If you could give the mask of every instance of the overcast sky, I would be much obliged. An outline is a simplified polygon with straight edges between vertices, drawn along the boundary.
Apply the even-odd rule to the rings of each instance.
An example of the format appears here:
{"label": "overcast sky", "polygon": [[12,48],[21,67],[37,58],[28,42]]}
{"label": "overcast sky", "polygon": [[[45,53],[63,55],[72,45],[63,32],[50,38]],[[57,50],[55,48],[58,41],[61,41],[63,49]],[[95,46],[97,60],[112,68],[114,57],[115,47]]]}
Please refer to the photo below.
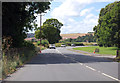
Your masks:
{"label": "overcast sky", "polygon": [[[118,0],[56,0],[52,1],[50,6],[51,6],[50,12],[49,10],[48,13],[47,13],[42,17],[42,21],[43,23],[46,19],[55,18],[57,19],[65,25],[61,28],[61,32],[62,34],[73,33],[82,33],[93,32],[93,27],[98,24],[98,20],[100,11],[100,9],[105,7],[106,5],[115,1],[120,1]],[[39,26],[39,19],[40,19],[38,15],[37,21],[38,19],[37,23]]]}

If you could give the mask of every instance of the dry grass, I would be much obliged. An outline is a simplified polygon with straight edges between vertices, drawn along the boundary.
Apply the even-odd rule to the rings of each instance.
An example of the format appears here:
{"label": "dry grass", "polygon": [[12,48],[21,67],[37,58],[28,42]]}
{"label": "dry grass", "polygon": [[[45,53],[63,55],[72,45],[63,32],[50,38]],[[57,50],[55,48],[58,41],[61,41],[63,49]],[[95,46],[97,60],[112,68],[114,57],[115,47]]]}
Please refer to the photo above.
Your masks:
{"label": "dry grass", "polygon": [[85,33],[74,33],[72,34],[61,34],[62,37],[74,37],[85,36],[87,34]]}
{"label": "dry grass", "polygon": [[7,77],[6,76],[16,71],[18,67],[22,66],[23,64],[24,66],[24,63],[34,56],[35,54],[36,56],[36,51],[34,49],[26,48],[18,48],[20,49],[16,48],[17,49],[13,48],[15,49],[10,49],[7,53],[3,53],[3,60],[2,73],[2,77],[3,79]]}

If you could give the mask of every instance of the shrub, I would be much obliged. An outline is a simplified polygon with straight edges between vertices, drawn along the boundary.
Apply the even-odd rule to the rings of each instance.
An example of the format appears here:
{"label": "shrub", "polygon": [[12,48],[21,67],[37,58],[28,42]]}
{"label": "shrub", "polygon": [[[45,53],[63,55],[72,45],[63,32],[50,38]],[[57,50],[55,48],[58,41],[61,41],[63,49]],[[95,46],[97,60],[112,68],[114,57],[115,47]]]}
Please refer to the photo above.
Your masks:
{"label": "shrub", "polygon": [[85,46],[90,46],[94,44],[91,43],[84,43]]}
{"label": "shrub", "polygon": [[67,46],[71,46],[71,44],[75,44],[75,46],[84,46],[84,44],[80,42],[67,42],[65,43]]}
{"label": "shrub", "polygon": [[[36,51],[32,49],[30,49],[26,47],[24,48],[13,48],[9,49],[9,51],[5,53],[4,51],[3,54],[3,67],[2,71],[3,77],[4,78],[9,74],[14,73],[12,72],[16,71],[16,68],[21,66],[28,60],[37,53],[36,52]],[[30,46],[32,45],[28,45],[28,43],[24,44],[29,47]]]}
{"label": "shrub", "polygon": [[67,46],[71,46],[71,44],[75,44],[77,46],[84,46],[84,44],[80,42],[67,42],[63,43],[58,43],[54,44],[57,46],[55,47],[59,47],[63,44],[65,44]]}
{"label": "shrub", "polygon": [[63,43],[56,43],[55,46],[57,47],[61,47],[62,44],[65,44]]}
{"label": "shrub", "polygon": [[66,44],[65,42],[66,46],[71,46],[72,42],[66,42]]}
{"label": "shrub", "polygon": [[[47,47],[49,46],[49,44],[48,40],[42,40],[41,42],[42,46]],[[39,42],[38,40],[37,45],[40,45],[40,41]]]}
{"label": "shrub", "polygon": [[95,52],[98,52],[99,54],[99,48],[95,48]]}
{"label": "shrub", "polygon": [[72,43],[76,45],[74,46],[84,46],[84,44],[80,42],[74,42]]}
{"label": "shrub", "polygon": [[26,47],[30,49],[35,49],[35,45],[30,41],[24,41],[23,46],[24,47]]}

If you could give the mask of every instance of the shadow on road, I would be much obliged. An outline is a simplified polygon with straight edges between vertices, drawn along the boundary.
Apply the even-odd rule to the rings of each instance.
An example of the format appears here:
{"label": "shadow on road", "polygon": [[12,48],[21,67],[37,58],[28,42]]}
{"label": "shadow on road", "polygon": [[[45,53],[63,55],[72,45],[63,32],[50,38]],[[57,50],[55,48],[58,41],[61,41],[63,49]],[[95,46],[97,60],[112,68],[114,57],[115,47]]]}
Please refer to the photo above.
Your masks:
{"label": "shadow on road", "polygon": [[[97,57],[84,55],[76,54],[65,54],[65,56],[62,55],[58,53],[40,53],[42,54],[37,54],[39,55],[35,57],[29,62],[26,64],[64,64],[77,63],[76,61],[83,63],[88,63],[103,62],[112,62],[114,61],[101,57]],[[65,57],[66,56],[68,57]]]}

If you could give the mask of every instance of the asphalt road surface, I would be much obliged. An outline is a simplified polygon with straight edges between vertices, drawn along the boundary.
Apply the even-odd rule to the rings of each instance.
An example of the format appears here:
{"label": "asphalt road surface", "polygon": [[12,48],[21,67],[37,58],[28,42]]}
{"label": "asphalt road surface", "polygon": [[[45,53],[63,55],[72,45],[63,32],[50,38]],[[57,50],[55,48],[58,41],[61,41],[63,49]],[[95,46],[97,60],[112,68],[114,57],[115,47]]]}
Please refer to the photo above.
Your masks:
{"label": "asphalt road surface", "polygon": [[43,50],[42,53],[35,57],[23,67],[21,68],[13,74],[11,75],[6,79],[4,80],[9,81],[119,81],[118,78],[118,63],[111,60],[100,57],[90,56],[85,55],[68,50],[69,47],[61,47],[63,48],[49,49]]}

